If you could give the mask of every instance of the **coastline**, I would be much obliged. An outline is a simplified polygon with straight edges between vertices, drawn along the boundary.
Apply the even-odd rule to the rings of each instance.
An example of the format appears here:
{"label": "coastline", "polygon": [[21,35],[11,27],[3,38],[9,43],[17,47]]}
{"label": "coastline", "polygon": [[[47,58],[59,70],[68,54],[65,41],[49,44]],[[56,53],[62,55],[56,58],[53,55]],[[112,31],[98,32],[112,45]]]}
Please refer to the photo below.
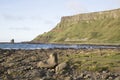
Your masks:
{"label": "coastline", "polygon": [[[106,44],[96,44],[92,43],[88,44],[79,43],[73,44],[75,43],[64,43],[66,44],[62,43],[39,43],[25,42],[18,42],[14,43],[6,42],[0,42],[0,44],[37,44],[50,45],[59,45],[57,46],[61,45],[65,46],[64,45],[68,46],[72,45],[81,46],[89,46],[87,47],[92,46],[101,46],[108,47],[106,46],[111,47],[120,48],[120,44],[108,44],[110,43]],[[73,47],[73,49],[74,49],[74,48]]]}
{"label": "coastline", "polygon": [[9,42],[0,42],[0,44],[22,44],[20,43],[25,44],[52,44],[65,45],[97,45],[100,46],[98,45],[102,46],[100,45],[105,46],[120,46],[120,43],[71,43],[67,42],[69,43],[65,42],[48,42],[44,43],[38,42],[33,42],[29,41],[27,42],[17,42],[13,43]]}
{"label": "coastline", "polygon": [[[63,80],[69,78],[69,80],[89,79],[90,79],[94,78],[102,80],[103,79],[107,79],[111,78],[113,79],[120,78],[120,63],[119,65],[120,57],[120,49],[81,49],[43,49],[27,50],[19,49],[17,50],[13,49],[7,50],[9,49],[0,49],[0,69],[1,67],[0,74],[0,79],[7,80],[35,80],[39,79],[48,80]],[[68,61],[69,65],[68,68],[62,69],[60,73],[56,73],[54,68],[50,69],[44,68],[39,68],[38,69],[37,64],[39,61],[43,61],[49,58],[48,57],[48,56],[53,53],[57,53],[58,55],[58,61],[59,65],[60,63]],[[106,75],[108,76],[104,77],[102,77]],[[93,74],[95,75],[92,75]]]}

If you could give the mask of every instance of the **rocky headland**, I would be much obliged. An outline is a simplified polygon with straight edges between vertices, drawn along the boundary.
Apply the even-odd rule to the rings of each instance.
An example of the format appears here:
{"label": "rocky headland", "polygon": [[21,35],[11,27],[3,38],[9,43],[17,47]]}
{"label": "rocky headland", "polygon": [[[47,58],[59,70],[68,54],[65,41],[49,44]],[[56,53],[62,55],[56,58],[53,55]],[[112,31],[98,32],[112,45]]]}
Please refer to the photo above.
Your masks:
{"label": "rocky headland", "polygon": [[98,44],[103,43],[101,44],[108,43],[115,43],[119,44],[120,42],[120,13],[120,9],[116,9],[112,10],[104,11],[88,13],[74,15],[70,16],[66,16],[62,17],[60,22],[54,28],[48,32],[46,32],[43,34],[38,35],[36,38],[31,41],[31,42],[38,43],[82,43],[84,44],[95,43],[93,44],[100,43]]}
{"label": "rocky headland", "polygon": [[6,50],[0,49],[0,80],[120,80],[120,49],[49,49],[23,50]]}

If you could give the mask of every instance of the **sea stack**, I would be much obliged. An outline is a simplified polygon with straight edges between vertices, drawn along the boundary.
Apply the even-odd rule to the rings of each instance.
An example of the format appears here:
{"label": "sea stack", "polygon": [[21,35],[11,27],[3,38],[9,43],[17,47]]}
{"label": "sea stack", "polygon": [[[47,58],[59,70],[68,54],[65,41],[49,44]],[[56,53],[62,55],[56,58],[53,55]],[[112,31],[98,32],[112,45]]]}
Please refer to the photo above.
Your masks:
{"label": "sea stack", "polygon": [[12,38],[11,43],[14,43],[14,39],[13,40]]}

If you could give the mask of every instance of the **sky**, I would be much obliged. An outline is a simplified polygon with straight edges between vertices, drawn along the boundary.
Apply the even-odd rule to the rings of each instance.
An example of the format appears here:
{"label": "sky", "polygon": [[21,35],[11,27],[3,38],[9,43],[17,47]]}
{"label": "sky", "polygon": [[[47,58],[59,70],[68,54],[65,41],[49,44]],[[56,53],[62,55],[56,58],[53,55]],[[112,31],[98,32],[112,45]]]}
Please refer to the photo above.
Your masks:
{"label": "sky", "polygon": [[12,39],[13,39],[17,42],[28,41],[30,41],[40,34],[44,33],[49,31],[57,25],[57,23],[59,23],[62,16],[68,16],[77,14],[93,12],[100,11],[115,9],[116,9],[120,8],[120,0],[0,0],[0,42],[8,42]]}

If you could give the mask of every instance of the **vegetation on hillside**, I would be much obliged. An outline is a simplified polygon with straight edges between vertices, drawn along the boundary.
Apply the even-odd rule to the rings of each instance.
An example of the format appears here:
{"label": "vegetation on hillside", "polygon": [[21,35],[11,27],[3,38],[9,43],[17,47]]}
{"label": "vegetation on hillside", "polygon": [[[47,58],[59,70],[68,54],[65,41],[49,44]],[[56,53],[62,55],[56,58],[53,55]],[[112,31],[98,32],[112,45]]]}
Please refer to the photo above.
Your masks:
{"label": "vegetation on hillside", "polygon": [[61,20],[61,21],[55,28],[48,32],[43,34],[36,37],[32,42],[41,42],[56,43],[54,42],[59,43],[120,43],[120,14],[119,16],[120,12],[120,9],[116,9],[118,10],[114,10],[102,12],[98,12],[92,13],[82,14],[71,16],[63,17]]}

